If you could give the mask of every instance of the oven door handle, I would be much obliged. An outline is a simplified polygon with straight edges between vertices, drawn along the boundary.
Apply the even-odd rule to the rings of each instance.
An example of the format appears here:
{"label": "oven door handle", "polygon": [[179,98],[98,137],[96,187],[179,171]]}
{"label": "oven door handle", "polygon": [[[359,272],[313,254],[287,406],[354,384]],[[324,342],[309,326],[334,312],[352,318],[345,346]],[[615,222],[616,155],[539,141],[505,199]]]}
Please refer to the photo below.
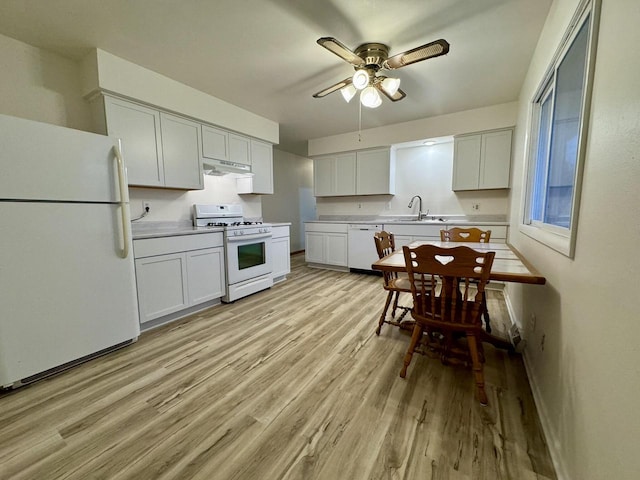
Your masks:
{"label": "oven door handle", "polygon": [[257,233],[259,234],[239,235],[235,236],[227,235],[227,242],[229,243],[242,242],[247,240],[251,240],[273,238],[271,233],[266,234],[264,233]]}

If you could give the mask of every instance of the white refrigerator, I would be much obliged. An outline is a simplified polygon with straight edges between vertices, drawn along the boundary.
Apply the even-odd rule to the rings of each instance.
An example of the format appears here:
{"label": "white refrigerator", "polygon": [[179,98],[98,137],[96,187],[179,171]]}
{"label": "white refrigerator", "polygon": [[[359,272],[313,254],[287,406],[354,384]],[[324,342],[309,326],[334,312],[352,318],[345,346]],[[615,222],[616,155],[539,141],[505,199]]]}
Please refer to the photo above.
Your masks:
{"label": "white refrigerator", "polygon": [[117,140],[113,138],[8,116],[0,116],[0,389],[19,386],[135,341],[140,333],[139,324],[126,175]]}

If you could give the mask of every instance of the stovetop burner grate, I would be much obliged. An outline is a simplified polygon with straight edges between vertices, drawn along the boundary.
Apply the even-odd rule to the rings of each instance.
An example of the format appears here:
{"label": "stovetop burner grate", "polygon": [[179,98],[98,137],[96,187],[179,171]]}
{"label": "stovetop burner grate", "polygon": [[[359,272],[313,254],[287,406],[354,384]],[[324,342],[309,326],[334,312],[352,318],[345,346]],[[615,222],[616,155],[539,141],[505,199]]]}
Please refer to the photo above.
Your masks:
{"label": "stovetop burner grate", "polygon": [[241,222],[210,222],[206,224],[206,226],[211,227],[218,227],[237,226],[260,225],[264,223],[260,221],[243,221]]}

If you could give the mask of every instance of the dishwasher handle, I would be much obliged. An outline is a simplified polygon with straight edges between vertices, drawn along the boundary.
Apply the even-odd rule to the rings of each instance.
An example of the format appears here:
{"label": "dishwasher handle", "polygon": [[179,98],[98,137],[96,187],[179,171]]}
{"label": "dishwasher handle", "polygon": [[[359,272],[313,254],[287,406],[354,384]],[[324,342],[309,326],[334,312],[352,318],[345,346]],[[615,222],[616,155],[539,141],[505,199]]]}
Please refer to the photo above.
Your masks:
{"label": "dishwasher handle", "polygon": [[380,231],[384,228],[382,224],[350,224],[348,228],[349,230],[364,231]]}

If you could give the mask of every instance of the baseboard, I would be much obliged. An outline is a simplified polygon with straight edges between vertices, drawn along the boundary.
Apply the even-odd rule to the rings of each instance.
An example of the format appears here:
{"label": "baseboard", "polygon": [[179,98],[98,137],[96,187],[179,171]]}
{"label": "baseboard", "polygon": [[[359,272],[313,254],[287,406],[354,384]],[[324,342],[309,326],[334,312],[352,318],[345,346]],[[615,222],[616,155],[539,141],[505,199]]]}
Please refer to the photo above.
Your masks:
{"label": "baseboard", "polygon": [[[539,385],[533,372],[527,356],[526,346],[522,355],[529,385],[531,390],[543,433],[555,471],[558,480],[570,480],[569,476],[559,448],[560,443],[555,434],[546,408],[540,392]],[[524,325],[520,322],[516,321],[517,318],[508,294],[508,289],[504,289],[504,297],[507,308],[510,321],[512,325]]]}

